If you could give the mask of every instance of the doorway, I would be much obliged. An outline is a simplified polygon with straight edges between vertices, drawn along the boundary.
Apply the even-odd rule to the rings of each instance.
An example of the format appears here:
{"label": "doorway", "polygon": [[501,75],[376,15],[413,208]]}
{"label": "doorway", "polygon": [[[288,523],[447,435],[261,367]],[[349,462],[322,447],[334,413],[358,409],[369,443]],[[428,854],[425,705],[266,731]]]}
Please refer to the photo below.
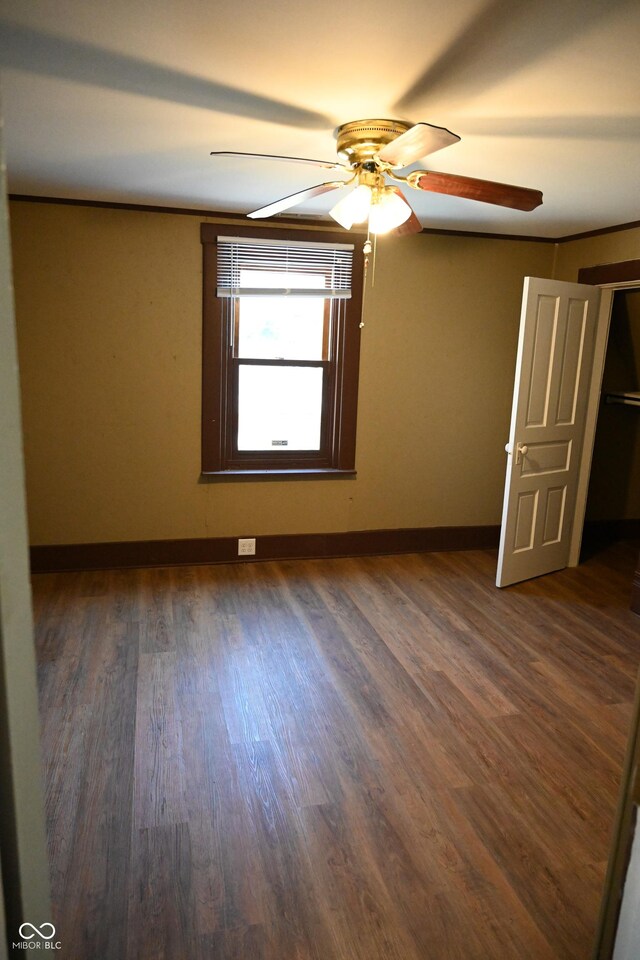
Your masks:
{"label": "doorway", "polygon": [[640,288],[614,291],[593,448],[584,523],[585,531],[583,550],[588,550],[611,539],[634,534],[634,522],[640,525]]}
{"label": "doorway", "polygon": [[636,259],[580,268],[577,282],[600,287],[601,296],[589,398],[587,408],[584,440],[581,459],[568,565],[577,566],[580,560],[589,486],[597,423],[601,405],[601,390],[610,329],[614,297],[619,293],[640,289],[640,259]]}

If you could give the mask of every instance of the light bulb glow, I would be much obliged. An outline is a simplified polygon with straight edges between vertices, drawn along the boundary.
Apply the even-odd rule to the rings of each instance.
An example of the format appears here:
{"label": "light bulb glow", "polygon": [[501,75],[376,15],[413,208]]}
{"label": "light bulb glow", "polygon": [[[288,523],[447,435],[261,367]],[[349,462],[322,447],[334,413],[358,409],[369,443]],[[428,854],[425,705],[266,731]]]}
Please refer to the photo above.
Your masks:
{"label": "light bulb glow", "polygon": [[330,211],[331,216],[346,229],[351,229],[354,223],[361,223],[367,220],[372,198],[372,192],[369,186],[360,184],[337,203]]}
{"label": "light bulb glow", "polygon": [[369,212],[369,230],[375,234],[384,234],[404,223],[411,215],[411,209],[402,196],[390,187],[385,187],[375,191]]}

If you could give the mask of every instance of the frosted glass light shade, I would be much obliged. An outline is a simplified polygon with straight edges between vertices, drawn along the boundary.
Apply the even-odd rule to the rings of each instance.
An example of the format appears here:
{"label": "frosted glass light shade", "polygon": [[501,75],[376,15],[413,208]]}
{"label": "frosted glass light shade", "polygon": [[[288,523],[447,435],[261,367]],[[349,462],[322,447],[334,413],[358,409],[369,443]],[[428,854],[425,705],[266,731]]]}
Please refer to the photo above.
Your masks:
{"label": "frosted glass light shade", "polygon": [[367,220],[371,204],[372,191],[369,186],[361,184],[336,203],[330,211],[331,216],[346,229],[351,229],[354,223],[361,223]]}
{"label": "frosted glass light shade", "polygon": [[369,230],[375,234],[384,234],[404,223],[411,215],[411,209],[402,196],[397,193],[392,189],[387,187],[377,191],[373,196],[369,213]]}

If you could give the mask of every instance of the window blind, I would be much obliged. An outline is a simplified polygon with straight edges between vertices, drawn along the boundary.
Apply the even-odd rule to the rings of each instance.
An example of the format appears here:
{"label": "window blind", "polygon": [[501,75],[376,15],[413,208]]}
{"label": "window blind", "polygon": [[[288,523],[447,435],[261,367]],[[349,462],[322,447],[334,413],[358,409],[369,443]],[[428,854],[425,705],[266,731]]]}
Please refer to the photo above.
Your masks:
{"label": "window blind", "polygon": [[257,296],[307,296],[334,299],[350,299],[352,294],[351,287],[353,244],[271,240],[255,240],[247,238],[219,236],[217,240],[217,297]]}

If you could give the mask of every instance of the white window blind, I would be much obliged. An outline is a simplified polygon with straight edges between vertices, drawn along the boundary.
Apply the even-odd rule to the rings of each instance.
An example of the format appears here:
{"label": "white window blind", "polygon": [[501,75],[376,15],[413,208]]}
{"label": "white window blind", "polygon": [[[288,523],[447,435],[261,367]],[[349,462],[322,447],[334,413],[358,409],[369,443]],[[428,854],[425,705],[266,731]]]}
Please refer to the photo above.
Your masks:
{"label": "white window blind", "polygon": [[260,296],[307,296],[335,299],[349,299],[351,295],[353,245],[297,241],[267,240],[221,236],[217,237],[217,297]]}

